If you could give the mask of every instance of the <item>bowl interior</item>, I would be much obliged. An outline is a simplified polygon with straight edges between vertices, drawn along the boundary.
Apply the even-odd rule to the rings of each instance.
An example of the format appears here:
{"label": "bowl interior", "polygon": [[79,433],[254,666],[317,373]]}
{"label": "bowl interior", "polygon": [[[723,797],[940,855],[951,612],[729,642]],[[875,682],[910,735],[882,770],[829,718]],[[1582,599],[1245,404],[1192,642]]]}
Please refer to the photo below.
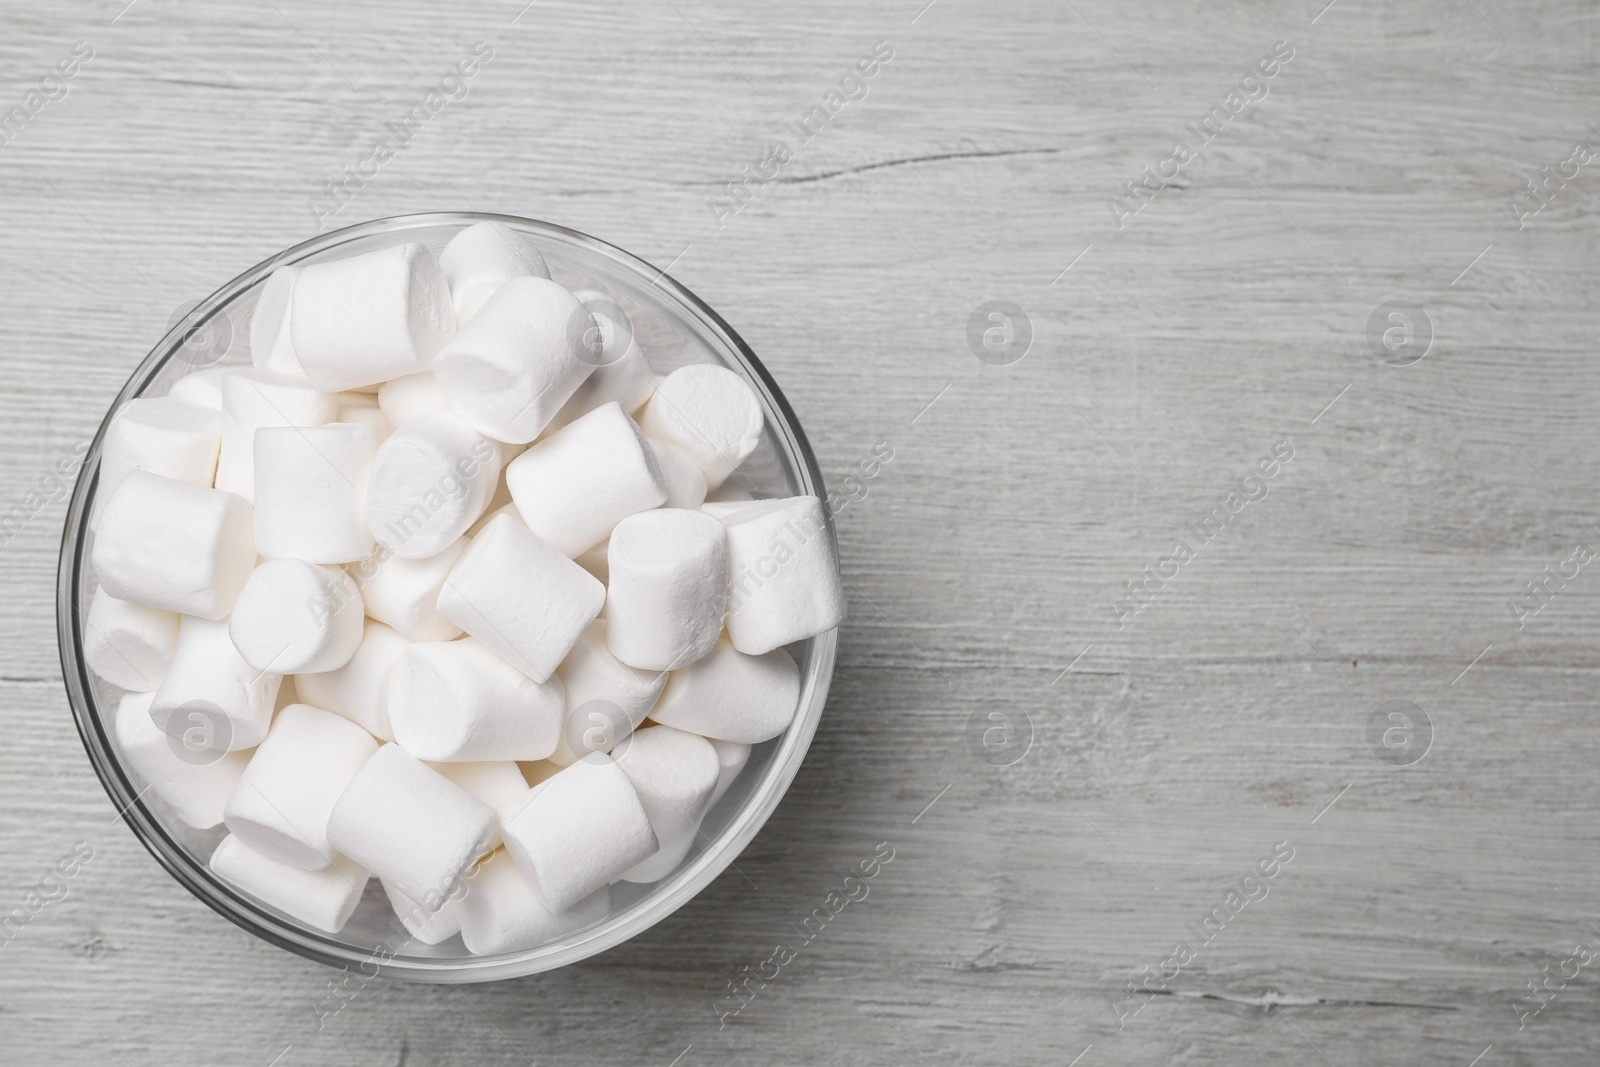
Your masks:
{"label": "bowl interior", "polygon": [[756,746],[744,771],[707,817],[688,857],[671,876],[647,886],[619,881],[612,888],[613,910],[604,921],[555,942],[526,951],[495,956],[470,956],[457,937],[433,947],[412,940],[394,916],[376,877],[341,934],[325,935],[233,889],[210,873],[205,861],[225,830],[196,831],[178,820],[118,756],[111,723],[121,691],[95,677],[84,665],[80,632],[96,582],[88,556],[94,537],[86,519],[93,508],[105,427],[120,408],[136,396],[163,396],[180,377],[208,368],[249,364],[249,321],[265,280],[278,265],[340,258],[403,242],[420,241],[437,253],[458,230],[488,217],[519,230],[546,256],[553,278],[572,289],[600,289],[622,308],[657,374],[691,363],[715,362],[733,369],[748,380],[765,406],[766,422],[759,448],[725,484],[719,495],[741,490],[755,497],[825,494],[816,461],[787,402],[742,340],[693,294],[645,261],[587,235],[535,220],[471,212],[405,216],[365,223],[296,246],[249,270],[204,300],[160,341],[119,394],[87,454],[69,508],[58,584],[58,628],[69,699],[90,758],[116,806],[152,854],[195,895],[232,921],[271,942],[320,962],[426,981],[476,981],[524,975],[574,962],[619,943],[672,913],[731,863],[772,812],[798,769],[820,715],[834,664],[835,633],[790,645],[803,677],[799,712],[785,734]]}

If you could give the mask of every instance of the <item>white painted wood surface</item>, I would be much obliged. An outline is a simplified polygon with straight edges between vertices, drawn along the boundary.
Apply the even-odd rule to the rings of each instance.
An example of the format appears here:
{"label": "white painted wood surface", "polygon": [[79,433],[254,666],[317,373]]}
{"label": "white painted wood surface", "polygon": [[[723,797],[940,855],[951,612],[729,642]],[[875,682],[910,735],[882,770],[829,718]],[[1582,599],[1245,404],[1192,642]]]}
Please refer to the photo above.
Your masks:
{"label": "white painted wood surface", "polygon": [[[1595,960],[1524,1021],[1528,988],[1600,938],[1596,695],[1600,650],[1600,573],[1586,567],[1520,628],[1509,604],[1581,544],[1598,548],[1596,162],[1520,226],[1507,203],[1523,184],[1597,139],[1595,7],[1570,0],[1184,4],[1152,0],[781,5],[699,1],[362,4],[5,3],[0,110],[13,106],[81,39],[95,57],[0,150],[4,507],[54,495],[3,549],[0,911],[16,907],[79,841],[95,856],[0,952],[0,1063],[168,1064],[703,1063],[969,1064],[1591,1064],[1600,1045]],[[317,228],[308,203],[481,40],[495,56],[331,222],[463,206],[547,218],[605,237],[671,269],[741,330],[784,385],[835,484],[886,441],[895,456],[838,517],[852,605],[829,712],[795,788],[739,867],[678,914],[631,944],[557,974],[466,990],[374,984],[318,1032],[314,1007],[332,973],[254,941],[186,896],[116,821],[70,727],[52,633],[54,567],[63,509],[44,474],[83,439],[176,307]],[[1279,40],[1295,55],[1182,174],[1117,231],[1108,200],[1171,150]],[[707,203],[883,41],[894,54],[853,101],[719,229]],[[715,1003],[884,840],[896,851],[872,885],[722,1029]],[[1120,630],[1110,605],[1283,440],[1295,457]],[[1294,858],[1155,994],[1127,997],[1280,841]],[[1034,336],[1026,358],[1003,368],[976,360],[964,336],[974,308],[997,298],[1025,308]],[[1374,308],[1397,298],[1422,304],[1437,336],[1421,363],[1387,366],[1365,338]],[[1433,722],[1432,750],[1405,768],[1379,761],[1365,734],[1375,708],[1413,700]],[[1005,768],[980,760],[967,725],[994,700],[1027,713],[1032,744]]]}

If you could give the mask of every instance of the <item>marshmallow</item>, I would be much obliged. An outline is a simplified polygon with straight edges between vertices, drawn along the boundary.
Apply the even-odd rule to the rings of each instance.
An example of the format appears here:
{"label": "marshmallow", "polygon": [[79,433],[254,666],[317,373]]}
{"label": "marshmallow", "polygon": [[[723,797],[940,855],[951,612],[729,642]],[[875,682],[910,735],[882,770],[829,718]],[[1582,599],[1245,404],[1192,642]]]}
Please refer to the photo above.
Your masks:
{"label": "marshmallow", "polygon": [[258,853],[231,835],[221,841],[211,856],[210,867],[215,874],[270,906],[317,929],[336,934],[344,927],[360,900],[369,876],[368,872],[342,855],[324,870],[308,871],[284,864]]}
{"label": "marshmallow", "polygon": [[96,513],[91,525],[98,526],[98,513],[129,472],[136,469],[208,488],[213,486],[221,435],[221,418],[219,412],[185,400],[168,397],[140,397],[129,402],[111,422],[104,439],[96,496]]}
{"label": "marshmallow", "polygon": [[757,502],[752,500],[722,500],[720,501],[706,501],[700,506],[700,510],[704,513],[725,522],[729,518]]}
{"label": "marshmallow", "polygon": [[457,891],[458,879],[484,850],[495,825],[495,811],[394,744],[385,744],[366,762],[338,799],[328,823],[327,836],[333,846],[379,876],[397,892],[431,910]]}
{"label": "marshmallow", "polygon": [[545,278],[518,277],[507,280],[437,356],[432,367],[452,408],[479,431],[504,442],[525,443],[534,440],[594,369],[595,357],[584,334],[592,327],[592,317],[567,289]]}
{"label": "marshmallow", "polygon": [[460,910],[460,896],[443,901],[436,909],[430,910],[411,900],[380,880],[380,884],[397,916],[412,939],[427,945],[437,945],[460,933],[461,929]]}
{"label": "marshmallow", "polygon": [[149,713],[154,693],[129,693],[118,704],[115,721],[116,740],[121,755],[151,789],[185,823],[198,829],[210,829],[223,821],[224,808],[251,758],[246,752],[192,754],[156,726]]}
{"label": "marshmallow", "polygon": [[115,598],[213,620],[226,616],[255,562],[251,506],[238,495],[134,470],[125,477],[102,511],[90,556],[103,589]]}
{"label": "marshmallow", "polygon": [[758,502],[726,517],[729,578],[727,628],[735,648],[753,656],[836,628],[847,614],[833,536],[818,498],[807,496]]}
{"label": "marshmallow", "polygon": [[263,561],[251,574],[237,599],[229,621],[229,635],[241,657],[255,669],[284,675],[333,671],[347,664],[363,638],[362,598],[353,580],[341,569],[311,564],[295,558]]}
{"label": "marshmallow", "polygon": [[187,616],[181,620],[177,649],[166,676],[155,692],[150,711],[153,720],[170,738],[179,739],[191,754],[229,752],[256,747],[266,736],[273,714],[282,676],[257,670],[241,658],[228,634],[228,623]]}
{"label": "marshmallow", "polygon": [[707,814],[718,803],[748,763],[752,748],[749,744],[712,739],[708,739],[717,753],[720,767],[718,780],[711,797],[706,806]]}
{"label": "marshmallow", "polygon": [[658,850],[658,841],[636,790],[626,773],[609,757],[594,753],[559,772],[499,812],[500,828],[510,855],[531,880],[546,905],[557,912],[570,908]]}
{"label": "marshmallow", "polygon": [[739,652],[724,636],[706,657],[683,669],[672,673],[658,702],[649,714],[655,722],[718,740],[754,744],[781,734],[793,719],[798,706],[800,687],[799,668],[788,652],[780,648],[756,657]]}
{"label": "marshmallow", "polygon": [[655,387],[656,378],[634,336],[626,313],[605,295],[593,290],[576,290],[573,294],[593,317],[601,351],[594,357],[595,369],[550,422],[552,428],[562,427],[587,412],[611,402],[617,402],[629,414],[638,410],[650,397]]}
{"label": "marshmallow", "polygon": [[439,612],[538,683],[547,681],[572,648],[583,630],[599,613],[605,601],[605,587],[575,563],[546,544],[513,517],[504,514],[489,522],[470,544],[449,574],[438,600]]}
{"label": "marshmallow", "polygon": [[651,448],[666,485],[668,496],[665,506],[670,508],[691,509],[701,508],[707,494],[707,483],[704,475],[696,465],[671,446],[646,438],[646,442]]}
{"label": "marshmallow", "polygon": [[610,890],[603,886],[566,910],[552,911],[530,881],[505,851],[498,851],[480,866],[459,906],[460,933],[469,952],[479,955],[496,954],[525,950],[560,938],[601,921],[611,912]]}
{"label": "marshmallow", "polygon": [[616,748],[613,757],[634,786],[659,843],[658,852],[622,873],[622,880],[643,883],[654,882],[672,873],[686,857],[697,836],[700,819],[708,808],[722,769],[717,751],[706,738],[660,725],[637,731]]}
{"label": "marshmallow", "polygon": [[722,523],[695,510],[662,509],[633,515],[618,524],[609,542],[608,559],[610,578],[606,602],[608,648],[622,662],[644,670],[671,671],[692,663],[709,652],[721,632],[727,601],[727,532]]}
{"label": "marshmallow", "polygon": [[427,411],[396,430],[376,453],[366,494],[365,513],[368,528],[379,544],[405,559],[421,559],[437,554],[466,531],[487,506],[498,482],[502,460],[498,446],[445,409]]}
{"label": "marshmallow", "polygon": [[230,832],[258,853],[294,867],[317,871],[332,862],[336,852],[327,839],[328,818],[342,793],[379,745],[365,730],[340,716],[305,703],[285,707],[275,719],[268,734],[256,750],[226,806],[225,821]]}
{"label": "marshmallow", "polygon": [[397,378],[384,382],[377,392],[378,404],[392,424],[397,427],[402,425],[418,415],[434,408],[447,407],[448,403],[435,375],[430,370]]}
{"label": "marshmallow", "polygon": [[437,762],[544,759],[554,750],[565,707],[564,688],[558,678],[546,683],[535,682],[477,641],[467,637],[456,641],[415,643],[405,649],[390,675],[388,705],[395,742],[417,758]]}
{"label": "marshmallow", "polygon": [[102,588],[96,588],[83,624],[82,640],[85,661],[95,675],[125,690],[141,692],[153,691],[162,681],[176,649],[180,616],[172,612],[114,598]]}
{"label": "marshmallow", "polygon": [[647,436],[676,448],[700,467],[711,489],[717,488],[759,444],[765,417],[758,397],[742,377],[731,370],[714,364],[694,364],[677,369],[659,383],[639,422]]}
{"label": "marshmallow", "polygon": [[222,366],[190,370],[174,381],[166,394],[169,399],[186,401],[220,413],[222,409],[221,384],[223,379],[237,372],[237,367]]}
{"label": "marshmallow", "polygon": [[338,423],[312,427],[268,427],[257,430],[254,439],[255,537],[258,553],[270,557],[293,557],[317,564],[336,564],[368,559],[375,543],[365,518],[364,506],[376,448],[373,433],[364,426]]}
{"label": "marshmallow", "polygon": [[437,612],[437,599],[446,577],[468,544],[466,538],[458,538],[437,554],[421,559],[407,559],[384,552],[363,563],[351,567],[362,594],[368,616],[392,627],[403,636],[412,641],[448,641],[461,635],[461,629]]}
{"label": "marshmallow", "polygon": [[378,622],[366,621],[359,646],[346,664],[333,671],[296,675],[295,684],[302,700],[346,717],[373,735],[384,740],[392,740],[393,735],[388,712],[388,682],[392,668],[410,642],[389,627]]}
{"label": "marshmallow", "polygon": [[[644,721],[662,692],[667,677],[665,673],[638,670],[621,662],[608,650],[606,621],[598,618],[586,628],[558,670],[567,695],[567,716],[554,758],[565,767],[589,751],[608,751]],[[610,710],[620,712],[620,724]]]}
{"label": "marshmallow", "polygon": [[[459,786],[476,798],[496,810],[520,798],[531,787],[517,763],[507,760],[465,762],[426,762],[428,766]],[[497,823],[490,836],[487,848],[494,849],[502,844]]]}
{"label": "marshmallow", "polygon": [[323,425],[336,417],[337,403],[333,398],[315,390],[302,378],[272,372],[234,370],[220,380],[222,403],[222,432],[215,487],[254,500],[254,437],[259,428],[291,426],[306,427]]}
{"label": "marshmallow", "polygon": [[[386,416],[376,405],[370,406],[348,405],[341,403],[337,412],[337,422],[365,427],[371,434],[374,446],[380,445],[392,432],[394,427]],[[365,394],[345,393],[340,396],[356,396]]]}
{"label": "marshmallow", "polygon": [[506,483],[521,519],[540,538],[570,558],[605,540],[620,520],[667,502],[667,487],[653,453],[631,418],[614,402],[589,413],[530,447],[506,467]]}
{"label": "marshmallow", "polygon": [[498,222],[485,221],[471,225],[455,235],[440,254],[439,263],[449,283],[457,324],[464,325],[509,278],[527,276],[548,279],[550,274],[543,256],[518,232]]}
{"label": "marshmallow", "polygon": [[307,265],[293,285],[290,319],[292,344],[308,379],[319,390],[330,392],[371,385],[425,370],[455,326],[448,284],[432,252],[417,242],[375,250],[349,258]]}
{"label": "marshmallow", "polygon": [[263,285],[250,320],[250,350],[253,365],[259,370],[303,376],[304,372],[293,348],[290,325],[292,292],[296,281],[303,268],[292,263],[277,268]]}

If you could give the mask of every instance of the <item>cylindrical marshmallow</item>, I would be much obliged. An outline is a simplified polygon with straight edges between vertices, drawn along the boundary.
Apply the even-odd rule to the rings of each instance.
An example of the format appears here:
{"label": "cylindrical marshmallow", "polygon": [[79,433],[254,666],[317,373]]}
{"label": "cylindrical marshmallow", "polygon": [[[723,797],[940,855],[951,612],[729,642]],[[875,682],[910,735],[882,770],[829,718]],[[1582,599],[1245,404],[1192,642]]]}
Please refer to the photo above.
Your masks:
{"label": "cylindrical marshmallow", "polygon": [[265,738],[272,719],[282,675],[256,670],[240,656],[228,634],[228,623],[187,616],[181,621],[177,649],[164,680],[155,692],[150,711],[153,721],[170,737],[182,740],[188,752],[210,754],[254,748]]}
{"label": "cylindrical marshmallow", "polygon": [[722,770],[716,749],[705,738],[659,724],[636,732],[614,750],[613,757],[634,785],[660,846],[657,852],[623,873],[623,880],[647,884],[668,876],[679,866],[695,842],[700,820],[709,806]]}
{"label": "cylindrical marshmallow", "polygon": [[439,612],[535,681],[547,682],[589,624],[597,617],[605,601],[605,587],[585,570],[545,543],[513,517],[503,514],[487,524],[471,542],[449,574],[438,600]]}
{"label": "cylindrical marshmallow", "polygon": [[250,347],[252,363],[259,370],[303,376],[304,372],[293,349],[290,325],[292,293],[295,282],[302,269],[299,265],[287,264],[277,268],[263,285],[250,320]]}
{"label": "cylindrical marshmallow", "polygon": [[743,378],[729,369],[713,364],[695,364],[676,369],[658,384],[639,421],[647,436],[675,447],[700,467],[711,490],[719,486],[758,445],[765,418],[757,396]]}
{"label": "cylindrical marshmallow", "polygon": [[782,647],[756,657],[740,653],[725,637],[718,641],[710,654],[690,666],[672,673],[650,715],[655,722],[711,738],[748,744],[758,743],[782,733],[793,719],[798,706],[800,683],[798,665]]}
{"label": "cylindrical marshmallow", "polygon": [[449,406],[433,372],[426,371],[393,379],[382,384],[377,393],[378,404],[393,426],[399,427],[418,415],[435,408]]}
{"label": "cylindrical marshmallow", "polygon": [[664,506],[672,508],[697,509],[704,503],[707,491],[707,484],[703,472],[692,462],[671,446],[645,438],[652,450],[667,487],[668,498]]}
{"label": "cylindrical marshmallow", "polygon": [[256,561],[250,504],[237,495],[135,470],[126,476],[103,510],[90,555],[102,588],[119,599],[213,620],[226,616]]}
{"label": "cylindrical marshmallow", "polygon": [[338,260],[306,265],[293,286],[290,326],[293,347],[308,378],[319,391],[330,392],[371,385],[425,370],[455,326],[448,284],[436,258],[423,244],[413,242]]}
{"label": "cylindrical marshmallow", "polygon": [[231,366],[213,366],[197,369],[191,369],[175,380],[166,394],[170,399],[183,400],[220,413],[222,409],[221,386],[223,379],[237,372],[238,368]]}
{"label": "cylindrical marshmallow", "polygon": [[507,280],[513,277],[528,276],[549,279],[549,271],[543,256],[518,232],[498,222],[483,221],[463,229],[448,242],[439,258],[440,265],[449,283],[458,325],[464,325]]}
{"label": "cylindrical marshmallow", "polygon": [[360,425],[337,423],[313,427],[268,427],[257,430],[254,441],[255,533],[257,551],[267,557],[292,557],[320,564],[339,564],[363,560],[371,555],[375,542],[366,522],[365,503],[376,447],[372,430]]}
{"label": "cylindrical marshmallow", "polygon": [[285,707],[276,717],[269,732],[252,757],[226,807],[225,821],[230,832],[256,851],[288,865],[309,870],[322,869],[334,859],[335,850],[326,837],[329,817],[343,791],[379,746],[372,736],[345,718],[303,702]]}
{"label": "cylindrical marshmallow", "polygon": [[454,641],[416,643],[404,650],[390,676],[389,713],[395,741],[417,758],[430,761],[536,760],[548,757],[555,748],[565,709],[565,692],[558,677],[546,683],[536,682],[470,637]]}
{"label": "cylindrical marshmallow", "polygon": [[620,520],[667,502],[667,486],[654,454],[630,417],[614,402],[589,413],[530,447],[506,467],[506,482],[520,518],[541,539],[571,558],[604,541]]}
{"label": "cylindrical marshmallow", "polygon": [[[665,672],[640,670],[618,660],[610,651],[607,640],[607,622],[597,618],[583,632],[557,671],[566,688],[569,723],[563,734],[564,743],[571,745],[573,732],[580,734],[598,724],[583,717],[573,724],[573,713],[591,702],[599,701],[616,707],[627,721],[627,728],[610,741],[615,744],[644,721],[660,696],[667,677]],[[601,749],[597,746],[572,746],[577,756]]]}
{"label": "cylindrical marshmallow", "polygon": [[369,877],[368,872],[346,857],[337,857],[332,864],[320,870],[308,871],[285,864],[259,854],[231,835],[222,840],[213,853],[209,865],[215,874],[270,906],[317,929],[338,934],[355,910]]}
{"label": "cylindrical marshmallow", "polygon": [[753,504],[761,502],[747,499],[707,501],[700,506],[701,511],[718,519],[724,521]]}
{"label": "cylindrical marshmallow", "polygon": [[130,693],[122,698],[116,710],[115,732],[120,753],[151,789],[184,823],[199,829],[209,829],[222,822],[226,804],[251,758],[248,752],[194,754],[157,727],[149,714],[154,693]]}
{"label": "cylindrical marshmallow", "polygon": [[370,620],[364,623],[362,637],[356,651],[342,667],[328,672],[299,674],[295,678],[296,689],[304,701],[344,716],[381,740],[392,740],[393,736],[388,710],[388,683],[392,668],[410,642],[386,625]]}
{"label": "cylindrical marshmallow", "polygon": [[222,434],[215,484],[216,488],[236,493],[252,501],[254,497],[254,442],[256,431],[265,427],[307,427],[324,425],[336,418],[337,404],[333,397],[317,391],[302,378],[266,371],[230,370],[220,381],[222,404]]}
{"label": "cylindrical marshmallow", "polygon": [[846,605],[833,536],[817,497],[805,496],[758,502],[725,517],[729,574],[727,628],[735,648],[753,656],[836,628],[845,617]]}
{"label": "cylindrical marshmallow", "polygon": [[658,850],[658,843],[636,789],[624,771],[608,756],[595,753],[564,769],[499,811],[500,827],[508,852],[533,883],[548,907],[557,911],[568,909]]}
{"label": "cylindrical marshmallow", "polygon": [[425,945],[437,945],[460,933],[461,928],[460,915],[461,896],[446,900],[434,909],[427,909],[408,898],[380,880],[384,892],[397,917],[411,938]]}
{"label": "cylindrical marshmallow", "polygon": [[[530,785],[516,762],[504,760],[465,762],[426,762],[428,766],[459,786],[476,798],[496,810],[518,799],[527,792]],[[490,836],[488,847],[492,849],[502,845],[497,822]]]}
{"label": "cylindrical marshmallow", "polygon": [[708,739],[717,753],[720,766],[718,781],[711,797],[706,806],[708,813],[726,793],[748,763],[752,748],[750,744],[712,739]]}
{"label": "cylindrical marshmallow", "polygon": [[501,453],[497,445],[445,409],[435,409],[416,417],[395,431],[377,451],[367,489],[365,515],[371,533],[386,549],[406,559],[420,559],[435,555],[463,534],[485,509],[494,492],[501,470]]}
{"label": "cylindrical marshmallow", "polygon": [[97,526],[99,511],[128,473],[136,469],[209,488],[213,485],[221,436],[221,415],[215,410],[185,400],[168,397],[140,397],[129,402],[110,424],[103,444],[93,526]]}
{"label": "cylindrical marshmallow", "polygon": [[559,428],[588,412],[607,403],[616,402],[629,414],[634,413],[650,398],[657,380],[643,352],[633,335],[628,316],[614,301],[595,290],[576,290],[573,294],[591,315],[599,335],[599,352],[592,357],[596,363],[595,369],[551,421],[551,428]]}
{"label": "cylindrical marshmallow", "polygon": [[113,598],[102,588],[97,587],[84,620],[82,638],[85,662],[96,675],[125,690],[141,692],[153,691],[162,681],[176,649],[180,616],[175,613]]}
{"label": "cylindrical marshmallow", "polygon": [[611,536],[608,549],[609,583],[606,604],[608,648],[622,662],[643,670],[671,671],[692,663],[708,653],[721,633],[727,598],[727,530],[720,521],[695,510],[662,509],[639,513],[620,522]]}
{"label": "cylindrical marshmallow", "polygon": [[[381,445],[393,431],[393,426],[385,414],[375,405],[369,406],[349,405],[341,403],[338,409],[336,418],[337,422],[365,427],[372,435],[374,446]],[[358,396],[367,394],[345,393],[340,396]]]}
{"label": "cylindrical marshmallow", "polygon": [[433,370],[453,409],[476,429],[503,442],[524,443],[534,440],[594,369],[594,357],[587,334],[593,323],[588,311],[563,286],[544,278],[518,277],[507,280],[435,358]]}
{"label": "cylindrical marshmallow", "polygon": [[333,846],[373,872],[406,897],[432,910],[456,891],[461,874],[485,851],[495,825],[495,811],[394,744],[385,744],[366,763],[342,793],[329,819],[327,835]]}
{"label": "cylindrical marshmallow", "polygon": [[284,674],[316,673],[336,670],[348,663],[362,640],[364,619],[361,596],[353,580],[340,568],[316,565],[297,559],[266,560],[253,571],[236,600],[229,622],[229,635],[242,658],[258,670]]}
{"label": "cylindrical marshmallow", "polygon": [[561,938],[603,920],[611,909],[609,888],[603,886],[571,907],[561,911],[552,911],[535,887],[505,850],[498,851],[478,867],[458,908],[461,935],[469,952],[481,956],[525,950]]}
{"label": "cylindrical marshmallow", "polygon": [[437,554],[421,559],[406,559],[383,550],[371,559],[348,567],[360,587],[367,615],[392,627],[411,641],[447,641],[461,635],[461,629],[438,613],[437,600],[446,578],[468,543],[465,538],[458,538]]}

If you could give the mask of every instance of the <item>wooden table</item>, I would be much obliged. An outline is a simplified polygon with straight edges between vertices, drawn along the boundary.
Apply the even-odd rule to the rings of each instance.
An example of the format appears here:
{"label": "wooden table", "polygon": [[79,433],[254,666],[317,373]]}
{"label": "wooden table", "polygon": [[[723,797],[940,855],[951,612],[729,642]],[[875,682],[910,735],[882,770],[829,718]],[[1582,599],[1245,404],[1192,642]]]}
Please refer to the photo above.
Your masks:
{"label": "wooden table", "polygon": [[[1595,9],[1559,0],[1265,5],[1116,2],[755,5],[649,0],[619,8],[566,2],[348,5],[99,1],[5,7],[3,108],[24,107],[0,150],[4,507],[22,509],[3,547],[6,740],[0,760],[0,911],[19,906],[79,843],[94,855],[0,951],[0,1062],[24,1064],[1054,1064],[1579,1064],[1600,1050],[1596,690],[1600,609],[1596,343],[1598,162],[1573,147],[1598,144]],[[789,797],[738,866],[685,909],[630,944],[556,974],[464,990],[376,982],[317,1029],[330,972],[253,940],[188,897],[117,822],[71,727],[56,660],[52,588],[64,505],[51,469],[70,458],[177,307],[322,225],[457,207],[525,214],[592,232],[668,267],[743,332],[789,393],[835,487],[858,474],[838,521],[851,608],[827,717]],[[796,925],[885,841],[895,857],[823,933],[800,945]],[[722,1026],[728,987],[784,943],[797,955]],[[482,42],[493,54],[468,80],[441,81]],[[394,126],[443,85],[439,105],[403,139]],[[366,163],[384,137],[400,145],[376,170]]]}

